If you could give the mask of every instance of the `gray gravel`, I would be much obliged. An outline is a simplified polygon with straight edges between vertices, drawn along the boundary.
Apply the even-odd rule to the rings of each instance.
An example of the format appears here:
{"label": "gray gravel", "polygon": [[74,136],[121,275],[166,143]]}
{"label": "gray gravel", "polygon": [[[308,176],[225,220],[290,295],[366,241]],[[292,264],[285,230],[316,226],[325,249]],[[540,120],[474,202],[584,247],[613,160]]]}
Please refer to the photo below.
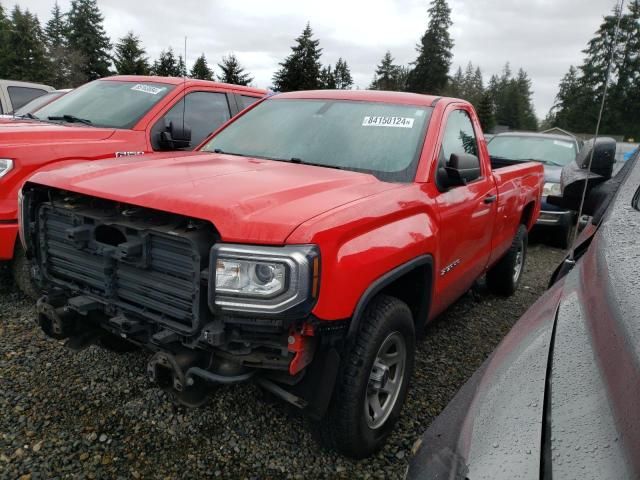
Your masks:
{"label": "gray gravel", "polygon": [[165,395],[150,384],[144,375],[147,356],[141,352],[119,355],[92,347],[79,353],[66,350],[60,342],[48,339],[34,326],[34,304],[15,291],[6,274],[0,284],[0,478],[22,479],[83,478],[401,478],[406,468],[412,445],[465,381],[489,354],[518,318],[544,290],[550,274],[563,255],[561,251],[541,245],[531,245],[523,282],[516,295],[507,299],[491,296],[481,287],[461,299],[428,328],[426,340],[419,342],[415,374],[401,420],[385,448],[372,458],[364,461],[353,461],[323,450],[315,443],[302,418],[283,404],[265,396],[253,385],[238,385],[220,390],[205,407],[194,410],[173,406]]}

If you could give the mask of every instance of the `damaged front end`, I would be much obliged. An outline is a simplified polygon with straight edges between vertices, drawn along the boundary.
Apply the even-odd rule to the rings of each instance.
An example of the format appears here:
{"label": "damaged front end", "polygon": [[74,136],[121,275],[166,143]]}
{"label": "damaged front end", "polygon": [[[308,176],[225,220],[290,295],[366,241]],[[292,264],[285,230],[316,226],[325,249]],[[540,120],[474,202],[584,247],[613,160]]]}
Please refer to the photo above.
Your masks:
{"label": "damaged front end", "polygon": [[95,343],[117,351],[138,345],[153,352],[147,368],[148,377],[182,403],[193,407],[204,403],[212,386],[254,380],[277,395],[315,416],[322,416],[331,395],[339,361],[337,351],[344,334],[344,325],[316,320],[311,313],[319,292],[320,261],[318,247],[311,245],[277,246],[252,246],[221,243],[219,234],[210,222],[27,183],[23,189],[20,202],[21,236],[33,263],[33,276],[45,294],[38,302],[38,322],[46,334],[57,339],[67,339],[67,346],[78,349]]}

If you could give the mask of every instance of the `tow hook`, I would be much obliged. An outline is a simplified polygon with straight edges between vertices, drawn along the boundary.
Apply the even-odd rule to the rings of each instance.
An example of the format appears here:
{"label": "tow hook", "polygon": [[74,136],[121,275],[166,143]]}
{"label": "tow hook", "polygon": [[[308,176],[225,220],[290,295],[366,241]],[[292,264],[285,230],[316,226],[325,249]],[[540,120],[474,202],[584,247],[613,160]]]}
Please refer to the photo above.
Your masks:
{"label": "tow hook", "polygon": [[289,366],[289,372],[292,376],[297,374],[310,364],[313,358],[315,352],[316,342],[315,333],[312,325],[308,324],[303,324],[301,331],[291,330],[288,337],[288,351],[294,354]]}

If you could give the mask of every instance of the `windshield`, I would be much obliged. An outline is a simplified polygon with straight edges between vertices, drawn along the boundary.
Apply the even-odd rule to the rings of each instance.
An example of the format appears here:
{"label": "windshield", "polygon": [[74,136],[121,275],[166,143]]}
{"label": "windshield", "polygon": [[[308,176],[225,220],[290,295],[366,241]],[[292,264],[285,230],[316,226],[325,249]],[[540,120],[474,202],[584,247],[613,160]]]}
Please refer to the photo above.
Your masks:
{"label": "windshield", "polygon": [[170,91],[175,87],[171,85],[152,82],[127,82],[107,80],[101,80],[89,83],[65,95],[59,99],[45,106],[36,112],[36,117],[42,120],[48,120],[84,123],[99,127],[132,128],[146,112],[150,109]]}
{"label": "windshield", "polygon": [[65,93],[66,92],[49,92],[34,99],[13,112],[13,116],[22,116],[34,112],[43,106],[51,102]]}
{"label": "windshield", "polygon": [[575,159],[577,152],[575,143],[571,140],[563,140],[551,138],[528,136],[495,136],[488,144],[488,148],[491,156],[514,160],[535,160],[547,164],[562,166],[566,165]]}
{"label": "windshield", "polygon": [[224,129],[203,147],[203,151],[216,151],[244,156],[296,162],[370,173],[385,181],[409,182],[414,179],[416,167],[426,128],[432,109],[427,107],[368,102],[327,100],[289,99],[274,98],[261,103]]}

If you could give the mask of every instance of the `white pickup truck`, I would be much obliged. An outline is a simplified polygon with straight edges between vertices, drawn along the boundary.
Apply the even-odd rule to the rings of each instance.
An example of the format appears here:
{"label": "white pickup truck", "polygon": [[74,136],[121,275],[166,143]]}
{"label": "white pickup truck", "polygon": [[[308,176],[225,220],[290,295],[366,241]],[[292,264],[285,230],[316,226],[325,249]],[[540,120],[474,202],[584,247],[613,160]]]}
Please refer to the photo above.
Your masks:
{"label": "white pickup truck", "polygon": [[0,79],[0,114],[5,114],[13,112],[32,100],[51,91],[55,90],[53,87],[35,83]]}

